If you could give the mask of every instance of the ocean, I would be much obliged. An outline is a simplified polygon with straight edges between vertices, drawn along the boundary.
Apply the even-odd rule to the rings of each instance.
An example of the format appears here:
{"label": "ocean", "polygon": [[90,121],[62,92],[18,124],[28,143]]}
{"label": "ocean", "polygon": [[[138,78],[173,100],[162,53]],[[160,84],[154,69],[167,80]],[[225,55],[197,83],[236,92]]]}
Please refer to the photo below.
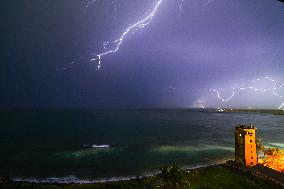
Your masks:
{"label": "ocean", "polygon": [[183,109],[137,110],[99,110],[85,109],[51,110],[2,110],[0,117],[0,175],[7,175],[16,180],[46,181],[55,180],[105,180],[117,178],[128,178],[132,176],[140,176],[147,175],[157,172],[160,168],[174,163],[185,168],[190,168],[218,163],[234,158],[234,128],[239,124],[254,124],[257,128],[257,137],[261,139],[264,145],[273,146],[284,148],[284,116],[274,115],[270,113],[261,113],[255,112],[245,113],[237,112],[229,113],[201,112],[194,110]]}

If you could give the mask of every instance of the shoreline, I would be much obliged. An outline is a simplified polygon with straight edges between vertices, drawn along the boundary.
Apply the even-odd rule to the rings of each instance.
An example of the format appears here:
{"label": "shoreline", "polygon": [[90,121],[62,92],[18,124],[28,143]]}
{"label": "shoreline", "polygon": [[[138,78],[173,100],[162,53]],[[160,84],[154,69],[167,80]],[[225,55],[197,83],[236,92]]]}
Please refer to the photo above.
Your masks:
{"label": "shoreline", "polygon": [[[63,177],[59,177],[39,178],[21,178],[17,177],[11,178],[11,182],[18,183],[39,184],[47,184],[45,185],[54,184],[61,184],[65,185],[80,184],[88,184],[105,183],[109,183],[123,181],[128,181],[139,178],[140,179],[144,179],[155,176],[161,174],[161,170],[156,170],[145,174],[133,176],[126,176],[105,178],[93,179],[87,179],[76,177],[78,176],[71,175]],[[206,164],[202,165],[198,165],[190,167],[188,166],[182,166],[181,169],[185,171],[192,171],[204,168],[209,168],[211,167],[223,165],[226,161],[225,159],[225,161],[221,161],[217,163]]]}
{"label": "shoreline", "polygon": [[163,170],[151,175],[137,177],[116,177],[111,179],[99,180],[83,180],[82,178],[80,183],[68,180],[68,182],[30,182],[11,180],[3,183],[0,176],[0,189],[25,188],[34,189],[38,188],[45,189],[49,188],[60,189],[83,189],[90,188],[94,189],[115,188],[137,188],[141,189],[152,188],[172,188],[173,184],[177,184],[181,186],[187,186],[184,188],[212,188],[210,189],[228,188],[236,186],[232,188],[254,188],[271,189],[272,186],[275,189],[280,188],[284,188],[284,173],[278,172],[266,167],[259,165],[249,168],[244,167],[237,164],[234,161],[230,160],[225,163],[219,164],[215,164],[188,169],[181,169],[174,165],[163,168]]}

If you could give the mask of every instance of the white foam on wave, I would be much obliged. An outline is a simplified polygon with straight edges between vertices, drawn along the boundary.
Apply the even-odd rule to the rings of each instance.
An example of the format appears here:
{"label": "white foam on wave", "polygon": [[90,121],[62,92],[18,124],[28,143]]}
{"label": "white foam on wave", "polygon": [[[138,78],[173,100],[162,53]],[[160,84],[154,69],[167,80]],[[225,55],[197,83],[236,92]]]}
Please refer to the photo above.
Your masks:
{"label": "white foam on wave", "polygon": [[[77,177],[72,175],[66,177],[58,178],[60,177],[41,178],[43,179],[35,178],[20,178],[18,177],[12,178],[13,183],[14,182],[21,182],[37,184],[88,184],[103,183],[121,181],[128,181],[133,179],[140,178],[150,177],[161,173],[160,169],[155,171],[149,172],[141,176],[137,176],[117,177],[108,178],[96,179],[81,179]],[[193,166],[183,166],[182,169],[188,171],[200,168],[216,165],[226,162],[220,161],[218,162],[207,164],[201,164]]]}
{"label": "white foam on wave", "polygon": [[106,144],[99,145],[95,144],[90,145],[86,144],[82,145],[83,148],[89,148],[87,147],[92,148],[110,148],[110,145]]}
{"label": "white foam on wave", "polygon": [[[99,179],[95,180],[89,179],[81,179],[76,177],[76,176],[71,175],[69,176],[60,178],[56,177],[46,178],[41,179],[35,178],[19,178],[17,177],[12,179],[13,182],[22,182],[40,184],[86,184],[101,183],[110,182],[121,181],[125,181],[137,178],[138,177],[133,176],[125,177],[116,177]],[[139,178],[141,178],[140,176]]]}
{"label": "white foam on wave", "polygon": [[276,147],[284,148],[284,143],[269,143],[269,145]]}
{"label": "white foam on wave", "polygon": [[234,148],[232,147],[217,145],[201,145],[193,146],[189,145],[191,146],[161,146],[156,149],[154,149],[158,151],[159,152],[165,153],[172,152],[195,152],[199,151],[216,150],[221,150],[230,151],[234,151]]}
{"label": "white foam on wave", "polygon": [[89,145],[86,144],[82,145],[82,147],[83,148],[75,151],[68,151],[58,152],[54,154],[54,156],[62,158],[71,158],[78,159],[89,156],[94,156],[100,153],[108,153],[112,150],[114,149],[109,145],[105,144],[101,145],[95,145],[97,144]]}
{"label": "white foam on wave", "polygon": [[106,144],[100,145],[98,145],[94,144],[93,143],[92,148],[109,148],[111,146]]}

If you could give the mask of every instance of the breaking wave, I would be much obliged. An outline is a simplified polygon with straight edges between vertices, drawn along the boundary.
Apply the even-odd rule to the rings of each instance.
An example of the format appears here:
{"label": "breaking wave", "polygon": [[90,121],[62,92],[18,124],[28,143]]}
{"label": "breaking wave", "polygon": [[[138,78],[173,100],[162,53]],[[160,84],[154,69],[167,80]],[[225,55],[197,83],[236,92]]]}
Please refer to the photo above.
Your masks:
{"label": "breaking wave", "polygon": [[202,151],[219,150],[230,151],[234,151],[234,149],[233,147],[229,147],[217,145],[199,145],[195,146],[161,146],[155,150],[162,153],[177,152],[195,152]]}
{"label": "breaking wave", "polygon": [[284,143],[270,143],[268,144],[274,147],[284,148]]}
{"label": "breaking wave", "polygon": [[84,148],[110,148],[110,145],[106,144],[99,145],[95,144],[91,145],[85,145],[87,144],[81,146]]}
{"label": "breaking wave", "polygon": [[138,177],[131,176],[129,177],[116,177],[105,179],[91,180],[93,179],[82,179],[78,178],[75,176],[72,175],[70,176],[60,178],[56,177],[46,178],[41,179],[35,178],[18,178],[18,177],[11,179],[15,182],[22,182],[40,184],[84,184],[101,183],[108,182],[121,181],[125,181],[133,179]]}
{"label": "breaking wave", "polygon": [[[43,179],[35,178],[22,178],[18,177],[12,178],[13,183],[14,182],[20,182],[38,184],[89,184],[102,183],[111,182],[122,181],[126,181],[139,178],[143,178],[153,176],[158,174],[162,172],[160,170],[156,170],[156,171],[146,173],[141,176],[136,176],[116,177],[109,178],[95,179],[82,179],[72,175],[60,178],[59,177],[41,178]],[[191,170],[206,167],[220,164],[225,162],[225,160],[220,160],[220,161],[213,163],[207,164],[203,164],[192,166],[183,166],[182,169],[187,170]]]}

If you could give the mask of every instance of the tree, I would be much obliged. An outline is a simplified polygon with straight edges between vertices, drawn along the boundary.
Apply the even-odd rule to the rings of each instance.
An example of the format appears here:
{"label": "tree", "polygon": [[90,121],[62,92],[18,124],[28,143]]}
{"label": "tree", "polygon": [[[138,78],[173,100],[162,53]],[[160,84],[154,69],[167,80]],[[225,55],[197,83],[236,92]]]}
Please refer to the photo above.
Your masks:
{"label": "tree", "polygon": [[256,147],[258,152],[264,151],[265,147],[263,144],[262,146],[261,139],[257,138],[256,141]]}
{"label": "tree", "polygon": [[165,188],[176,189],[181,189],[186,188],[190,186],[190,182],[189,182],[187,177],[186,176],[186,171],[183,170],[179,168],[177,168],[179,167],[175,164],[170,166],[162,168],[161,178],[161,182],[159,187]]}

